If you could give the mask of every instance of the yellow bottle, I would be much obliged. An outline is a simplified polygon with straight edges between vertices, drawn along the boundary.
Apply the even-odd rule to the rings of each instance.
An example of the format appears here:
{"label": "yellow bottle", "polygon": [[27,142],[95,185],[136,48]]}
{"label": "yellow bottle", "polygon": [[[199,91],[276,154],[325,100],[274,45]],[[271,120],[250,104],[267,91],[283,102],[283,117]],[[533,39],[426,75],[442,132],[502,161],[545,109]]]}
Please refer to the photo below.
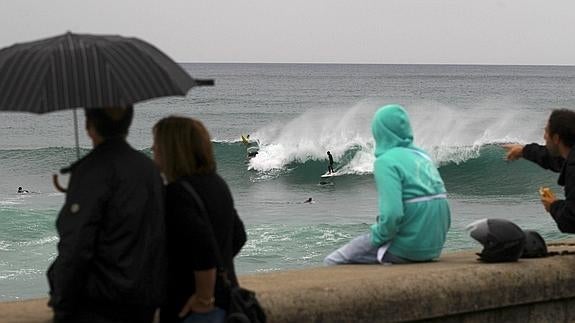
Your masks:
{"label": "yellow bottle", "polygon": [[550,188],[546,187],[540,187],[539,189],[539,193],[542,198],[545,197],[549,197],[554,196],[554,194],[551,190]]}

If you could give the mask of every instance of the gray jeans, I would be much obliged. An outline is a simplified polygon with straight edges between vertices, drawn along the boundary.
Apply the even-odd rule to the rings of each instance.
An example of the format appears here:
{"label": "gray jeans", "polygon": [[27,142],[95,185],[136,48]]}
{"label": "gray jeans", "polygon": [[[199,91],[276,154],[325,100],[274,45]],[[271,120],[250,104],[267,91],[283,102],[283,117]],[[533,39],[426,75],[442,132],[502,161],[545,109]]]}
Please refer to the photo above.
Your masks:
{"label": "gray jeans", "polygon": [[[377,255],[379,247],[373,246],[371,242],[371,234],[368,233],[355,238],[340,248],[333,252],[324,259],[324,264],[327,265],[350,264],[378,264],[381,262],[377,259]],[[383,258],[382,263],[387,263],[400,264],[409,263],[412,261],[393,255],[391,252],[387,251]]]}

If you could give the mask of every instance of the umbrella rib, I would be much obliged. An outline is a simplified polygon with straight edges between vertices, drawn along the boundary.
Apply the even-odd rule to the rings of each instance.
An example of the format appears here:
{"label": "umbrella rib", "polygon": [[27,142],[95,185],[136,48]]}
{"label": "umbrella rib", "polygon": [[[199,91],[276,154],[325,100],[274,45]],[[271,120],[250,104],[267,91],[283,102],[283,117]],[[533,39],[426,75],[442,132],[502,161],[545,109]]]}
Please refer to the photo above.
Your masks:
{"label": "umbrella rib", "polygon": [[[18,98],[18,91],[20,84],[25,80],[22,76],[22,70],[25,70],[29,64],[21,63],[22,62],[26,62],[27,58],[32,55],[32,53],[26,52],[19,56],[13,57],[13,61],[9,61],[9,66],[8,71],[4,72],[8,75],[14,75],[14,76],[7,85],[7,88],[2,87],[1,89],[2,93],[7,93],[11,94],[4,97],[9,102],[2,102],[2,105],[8,105],[12,103],[11,101],[17,102]],[[19,106],[17,110],[23,109],[26,107]]]}
{"label": "umbrella rib", "polygon": [[[169,75],[155,64],[154,60],[148,56],[141,55],[142,51],[136,51],[140,48],[127,44],[122,48],[128,48],[130,53],[136,49],[135,54],[130,56],[130,60],[125,54],[128,50],[122,51],[110,47],[107,52],[110,54],[109,59],[117,63],[114,65],[118,71],[117,76],[130,84],[130,88],[134,90],[137,94],[130,99],[135,102],[154,97],[179,94],[185,94],[185,93],[170,91],[169,86],[175,87]],[[133,82],[123,76],[125,75],[134,75],[138,82]],[[135,88],[132,83],[140,85],[140,88]],[[148,59],[147,65],[145,59]]]}
{"label": "umbrella rib", "polygon": [[81,62],[77,57],[78,51],[82,51],[82,46],[77,41],[73,35],[69,34],[67,36],[68,42],[69,56],[71,63],[69,67],[70,77],[71,81],[71,86],[73,87],[73,91],[74,99],[71,104],[72,108],[80,107],[83,105],[81,101],[81,92],[82,88],[79,84],[80,80],[79,81],[78,70],[81,68],[77,65],[81,64]]}
{"label": "umbrella rib", "polygon": [[78,89],[82,94],[78,101],[82,102],[80,106],[84,107],[93,106],[91,93],[90,88],[91,83],[90,80],[90,76],[88,64],[88,47],[87,49],[88,44],[84,43],[82,40],[78,40],[79,46],[80,44],[79,62],[81,62],[81,69],[77,69],[82,71],[78,77],[81,80],[79,86],[78,84]]}
{"label": "umbrella rib", "polygon": [[57,75],[61,75],[61,77],[57,79],[61,80],[60,84],[62,84],[61,91],[62,89],[62,99],[65,101],[62,103],[65,108],[71,108],[70,104],[68,94],[69,96],[68,83],[67,73],[66,66],[66,59],[65,52],[63,49],[63,45],[59,45],[59,51],[63,54],[59,55],[61,66],[59,66],[60,70],[59,73],[57,70]]}
{"label": "umbrella rib", "polygon": [[145,79],[154,84],[150,85],[153,89],[151,89],[146,89],[152,91],[159,88],[161,93],[170,93],[169,89],[168,82],[173,85],[169,77],[155,64],[149,64],[154,62],[152,57],[148,56],[150,55],[143,56],[136,46],[130,43],[125,46],[130,49],[130,50],[141,55],[135,55],[134,56],[134,64],[140,65],[137,68],[138,73],[139,72],[145,69],[149,72],[154,74],[154,77],[149,77]]}
{"label": "umbrella rib", "polygon": [[50,58],[51,62],[51,68],[52,72],[51,73],[50,72],[52,84],[51,89],[47,89],[47,93],[51,93],[53,97],[53,106],[51,107],[47,107],[50,109],[54,109],[59,106],[60,106],[59,84],[60,84],[57,77],[58,66],[58,61],[55,56],[52,55]]}
{"label": "umbrella rib", "polygon": [[[138,99],[146,98],[151,95],[155,95],[157,89],[158,88],[149,83],[151,82],[153,83],[158,77],[155,72],[153,66],[146,64],[142,61],[141,53],[136,53],[128,57],[127,53],[132,52],[133,48],[128,44],[124,44],[123,47],[127,50],[121,51],[123,52],[118,51],[118,57],[130,62],[130,65],[133,72],[134,78],[135,76],[138,80],[137,84],[140,86],[135,88],[137,95]],[[150,78],[149,74],[153,74]],[[144,76],[148,74],[148,77]]]}
{"label": "umbrella rib", "polygon": [[[129,59],[125,59],[115,48],[106,48],[105,51],[107,59],[111,62],[115,62],[115,64],[108,64],[112,73],[117,81],[118,86],[123,89],[124,93],[123,94],[127,101],[137,102],[142,95],[139,91],[137,85],[141,85],[146,80],[141,78],[136,68],[134,68]],[[136,78],[135,82],[128,76],[134,76],[131,78]]]}
{"label": "umbrella rib", "polygon": [[[15,45],[1,51],[2,54],[9,57],[2,59],[2,69],[7,68],[7,70],[0,71],[1,75],[7,75],[0,84],[0,93],[4,94],[0,102],[0,106],[12,106],[15,111],[25,111],[28,107],[18,103],[22,97],[29,97],[29,93],[22,96],[17,90],[13,90],[14,88],[19,89],[19,83],[25,82],[24,73],[17,71],[27,68],[29,64],[23,64],[19,62],[26,61],[27,53],[33,54],[39,50],[49,50],[54,44],[59,42],[58,37],[54,37],[20,45]],[[23,67],[20,69],[16,68],[19,64]]]}
{"label": "umbrella rib", "polygon": [[100,73],[100,69],[102,68],[99,63],[100,59],[98,48],[92,45],[91,55],[93,56],[93,64],[91,70],[93,71],[92,75],[94,79],[94,88],[87,88],[87,91],[95,91],[94,98],[95,103],[87,107],[92,107],[103,106],[102,97],[102,90],[103,84],[101,84]]}
{"label": "umbrella rib", "polygon": [[[45,86],[46,90],[45,91],[48,98],[51,96],[54,98],[52,100],[48,99],[43,107],[40,112],[41,113],[52,111],[56,110],[60,105],[61,97],[58,93],[58,85],[59,83],[55,73],[58,71],[58,61],[55,56],[52,52],[48,57],[49,65],[48,70],[50,75],[46,77],[46,81],[48,82]],[[51,45],[52,51],[56,50],[61,46],[61,40],[56,41],[52,41]],[[49,52],[46,48],[45,52]],[[50,81],[47,80],[50,79]]]}
{"label": "umbrella rib", "polygon": [[[22,75],[22,77],[34,79],[34,82],[28,82],[23,85],[20,92],[15,91],[17,96],[22,96],[23,100],[23,107],[33,106],[37,105],[38,98],[38,94],[42,88],[42,81],[45,77],[47,68],[47,64],[45,64],[46,59],[35,54],[31,61],[35,63],[30,63],[30,67],[27,71],[27,73]],[[39,64],[38,61],[43,61]]]}

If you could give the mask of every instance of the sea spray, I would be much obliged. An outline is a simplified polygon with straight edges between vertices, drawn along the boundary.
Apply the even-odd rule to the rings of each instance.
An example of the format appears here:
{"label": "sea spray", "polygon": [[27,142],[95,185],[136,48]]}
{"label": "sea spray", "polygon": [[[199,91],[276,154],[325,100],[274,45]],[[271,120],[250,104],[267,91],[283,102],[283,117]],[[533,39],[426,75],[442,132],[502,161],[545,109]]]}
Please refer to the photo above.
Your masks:
{"label": "sea spray", "polygon": [[[275,169],[286,169],[288,165],[303,164],[309,161],[327,161],[326,151],[331,151],[335,159],[339,174],[363,174],[372,172],[374,159],[373,154],[374,143],[371,134],[371,119],[375,110],[383,104],[378,104],[376,100],[365,100],[347,109],[311,109],[285,124],[274,123],[255,132],[254,137],[259,139],[262,144],[259,154],[248,162],[248,169],[263,172]],[[533,120],[518,120],[516,112],[510,109],[497,116],[486,109],[478,108],[470,111],[436,103],[425,102],[411,105],[407,108],[414,130],[415,144],[427,151],[438,166],[454,163],[458,164],[479,157],[482,147],[495,144],[514,142],[527,143],[538,139],[533,130]],[[353,155],[349,157],[349,151],[355,151]]]}
{"label": "sea spray", "polygon": [[370,102],[357,104],[347,109],[339,108],[325,109],[311,109],[285,124],[274,124],[257,131],[254,135],[261,140],[262,146],[258,155],[250,161],[249,169],[260,171],[265,171],[276,168],[281,168],[293,162],[303,163],[309,160],[327,160],[326,152],[330,151],[336,161],[336,166],[343,155],[349,150],[360,146],[371,153],[373,146],[373,141],[369,124],[371,117],[378,106]]}

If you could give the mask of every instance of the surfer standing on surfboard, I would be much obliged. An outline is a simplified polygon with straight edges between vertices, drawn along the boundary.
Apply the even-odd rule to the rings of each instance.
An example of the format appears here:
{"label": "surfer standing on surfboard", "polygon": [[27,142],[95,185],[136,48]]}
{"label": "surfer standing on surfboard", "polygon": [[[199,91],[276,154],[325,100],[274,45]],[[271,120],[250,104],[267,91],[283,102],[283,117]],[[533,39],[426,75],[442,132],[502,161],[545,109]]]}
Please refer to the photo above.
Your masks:
{"label": "surfer standing on surfboard", "polygon": [[334,172],[333,167],[334,161],[332,156],[330,152],[331,151],[327,151],[328,159],[329,157],[328,173],[330,174]]}

